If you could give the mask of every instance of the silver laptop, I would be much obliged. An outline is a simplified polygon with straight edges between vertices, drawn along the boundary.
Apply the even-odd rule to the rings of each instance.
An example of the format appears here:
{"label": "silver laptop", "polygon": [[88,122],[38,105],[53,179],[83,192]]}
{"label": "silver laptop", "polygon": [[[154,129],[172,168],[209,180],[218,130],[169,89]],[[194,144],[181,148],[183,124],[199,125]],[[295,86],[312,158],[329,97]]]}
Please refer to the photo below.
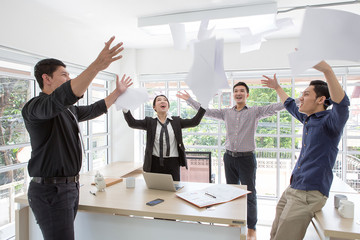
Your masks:
{"label": "silver laptop", "polygon": [[159,190],[172,191],[174,192],[179,190],[184,187],[182,186],[174,183],[173,179],[171,174],[162,174],[158,173],[144,172],[143,174],[146,184],[149,189],[155,189]]}

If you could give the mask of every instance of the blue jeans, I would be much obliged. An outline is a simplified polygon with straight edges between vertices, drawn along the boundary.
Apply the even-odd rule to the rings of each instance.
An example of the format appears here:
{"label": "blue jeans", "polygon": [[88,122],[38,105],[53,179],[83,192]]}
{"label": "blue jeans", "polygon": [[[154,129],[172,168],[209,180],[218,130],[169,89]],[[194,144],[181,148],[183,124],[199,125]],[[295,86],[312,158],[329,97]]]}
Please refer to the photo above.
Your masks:
{"label": "blue jeans", "polygon": [[225,152],[224,157],[224,163],[226,179],[227,184],[240,184],[247,185],[247,189],[253,193],[247,194],[247,224],[249,229],[256,229],[257,217],[257,204],[256,187],[255,189],[256,181],[256,174],[257,164],[256,159],[254,154],[247,156],[233,157]]}
{"label": "blue jeans", "polygon": [[32,182],[30,182],[28,193],[29,206],[30,206],[35,216],[37,222],[41,230],[45,240],[65,239],[70,240],[74,240],[74,221],[78,209],[79,197],[79,183],[73,182],[69,183],[51,184],[43,184]]}

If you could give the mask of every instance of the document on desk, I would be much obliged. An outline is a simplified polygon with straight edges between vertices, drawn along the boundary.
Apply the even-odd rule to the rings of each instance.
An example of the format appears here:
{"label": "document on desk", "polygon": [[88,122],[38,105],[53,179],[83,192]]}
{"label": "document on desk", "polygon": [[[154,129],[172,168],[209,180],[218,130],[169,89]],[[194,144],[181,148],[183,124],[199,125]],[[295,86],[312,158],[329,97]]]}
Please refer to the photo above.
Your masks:
{"label": "document on desk", "polygon": [[238,198],[251,192],[237,187],[225,184],[216,184],[210,187],[200,190],[196,191],[188,192],[177,193],[176,195],[180,198],[193,204],[200,208],[231,201]]}

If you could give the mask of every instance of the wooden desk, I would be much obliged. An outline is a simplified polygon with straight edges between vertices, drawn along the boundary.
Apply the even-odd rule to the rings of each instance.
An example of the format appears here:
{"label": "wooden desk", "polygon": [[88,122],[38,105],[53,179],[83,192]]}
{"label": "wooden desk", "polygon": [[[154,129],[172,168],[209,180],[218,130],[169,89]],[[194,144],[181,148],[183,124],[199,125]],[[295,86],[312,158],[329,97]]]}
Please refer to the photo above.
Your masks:
{"label": "wooden desk", "polygon": [[85,173],[81,175],[84,175],[95,176],[96,172],[99,171],[105,177],[123,177],[131,173],[139,170],[142,171],[142,166],[143,164],[139,162],[113,162],[108,165],[103,167],[98,170],[94,170]]}
{"label": "wooden desk", "polygon": [[[319,234],[321,239],[360,239],[360,224],[356,223],[360,220],[360,194],[353,191],[345,186],[341,187],[341,185],[345,185],[340,182],[335,182],[334,188],[332,187],[329,197],[326,204],[321,211],[315,213],[315,216],[312,221],[316,230],[317,230]],[[347,196],[348,200],[349,200],[355,203],[354,219],[349,219],[343,218],[339,215],[338,211],[334,206],[334,194],[342,194]],[[341,192],[333,191],[335,190],[341,190]]]}
{"label": "wooden desk", "polygon": [[[95,197],[89,193],[90,190],[95,191],[95,187],[90,185],[94,178],[89,173],[81,176],[80,181],[83,185],[80,189],[80,196],[79,211],[75,221],[75,229],[76,239],[119,239],[137,239],[158,240],[160,236],[164,239],[205,239],[209,240],[222,239],[246,239],[246,218],[247,214],[246,203],[246,196],[227,203],[217,205],[212,208],[199,208],[177,197],[174,192],[147,189],[143,179],[136,179],[136,187],[128,190],[124,181],[109,187],[103,192],[97,192]],[[41,239],[41,233],[30,211],[23,210],[28,208],[26,194],[14,200],[21,205],[15,227],[20,231],[23,227],[25,232],[16,239]],[[200,190],[212,184],[204,183],[184,183],[185,187],[180,191]],[[161,197],[164,202],[155,206],[148,206],[144,203]],[[25,219],[29,219],[28,223],[20,222]],[[166,221],[160,219],[168,219],[177,221]],[[28,225],[29,233],[25,236]],[[238,186],[244,188],[247,186]]]}

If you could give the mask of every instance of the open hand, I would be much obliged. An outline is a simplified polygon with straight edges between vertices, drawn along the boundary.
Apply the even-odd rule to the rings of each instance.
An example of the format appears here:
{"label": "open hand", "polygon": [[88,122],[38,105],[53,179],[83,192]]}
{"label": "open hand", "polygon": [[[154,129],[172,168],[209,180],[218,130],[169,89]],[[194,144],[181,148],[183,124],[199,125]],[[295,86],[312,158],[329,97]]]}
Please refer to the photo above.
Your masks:
{"label": "open hand", "polygon": [[105,46],[96,59],[93,64],[95,64],[96,67],[98,71],[101,71],[105,69],[113,62],[118,60],[122,58],[122,57],[123,56],[118,54],[123,51],[124,48],[122,47],[123,43],[121,42],[115,45],[114,47],[110,48],[110,46],[114,40],[115,38],[114,36],[109,39],[109,41],[105,42]]}
{"label": "open hand", "polygon": [[177,97],[186,101],[187,100],[191,97],[190,96],[184,89],[184,92],[178,91],[176,95]]}
{"label": "open hand", "polygon": [[273,78],[268,77],[264,75],[263,74],[264,79],[265,77],[266,79],[261,80],[262,85],[276,90],[280,85],[278,83],[276,76],[276,74],[274,74]]}
{"label": "open hand", "polygon": [[116,90],[121,94],[123,94],[127,89],[129,87],[133,84],[132,79],[130,77],[124,78],[127,76],[124,74],[121,80],[122,81],[119,81],[119,77],[120,76],[116,75],[117,80],[116,78]]}

